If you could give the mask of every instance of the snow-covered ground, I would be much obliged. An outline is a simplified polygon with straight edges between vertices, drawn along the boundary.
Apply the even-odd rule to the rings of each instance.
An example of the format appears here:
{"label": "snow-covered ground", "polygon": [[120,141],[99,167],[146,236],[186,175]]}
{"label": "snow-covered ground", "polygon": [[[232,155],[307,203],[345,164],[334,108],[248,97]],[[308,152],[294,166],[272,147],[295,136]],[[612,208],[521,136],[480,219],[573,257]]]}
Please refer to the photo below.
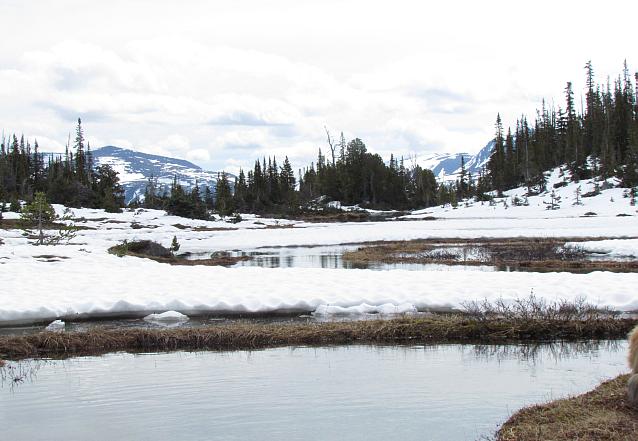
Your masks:
{"label": "snow-covered ground", "polygon": [[[173,310],[188,314],[208,312],[316,311],[322,313],[409,311],[412,304],[420,310],[458,307],[467,300],[527,297],[531,293],[550,300],[584,298],[590,302],[625,310],[638,310],[638,274],[601,272],[586,274],[552,273],[413,271],[393,270],[387,271],[305,268],[232,268],[197,266],[172,266],[134,257],[117,257],[107,253],[107,248],[124,240],[151,239],[168,246],[175,235],[181,245],[180,252],[205,252],[275,246],[316,245],[425,238],[534,237],[575,237],[608,238],[574,244],[590,251],[625,257],[638,257],[638,225],[636,209],[618,188],[605,189],[600,195],[582,199],[583,205],[573,205],[576,183],[555,190],[561,198],[560,210],[545,210],[549,195],[530,197],[528,206],[513,206],[510,199],[517,193],[522,200],[523,189],[507,192],[507,203],[459,205],[458,209],[439,207],[418,211],[400,221],[320,224],[257,218],[246,214],[240,223],[191,220],[166,215],[163,211],[141,210],[112,214],[90,209],[73,209],[74,216],[81,219],[76,225],[93,228],[80,231],[71,245],[33,246],[16,230],[0,230],[0,324],[130,313],[143,315]],[[581,192],[586,193],[593,188],[593,184],[581,182]],[[4,218],[16,218],[16,213],[4,213]],[[556,171],[553,180],[561,180]],[[420,220],[432,216],[437,220]]]}

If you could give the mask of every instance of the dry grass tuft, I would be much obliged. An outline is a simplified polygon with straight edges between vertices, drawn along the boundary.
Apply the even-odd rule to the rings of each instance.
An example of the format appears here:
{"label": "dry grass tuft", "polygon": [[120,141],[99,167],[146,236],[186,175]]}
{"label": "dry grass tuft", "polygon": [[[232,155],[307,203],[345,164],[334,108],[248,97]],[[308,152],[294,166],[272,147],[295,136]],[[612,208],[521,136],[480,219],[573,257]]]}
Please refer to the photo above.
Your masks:
{"label": "dry grass tuft", "polygon": [[[638,261],[616,261],[588,260],[585,252],[577,248],[564,248],[565,243],[585,240],[585,238],[571,237],[573,238],[514,238],[492,239],[434,239],[372,243],[353,251],[348,251],[343,254],[343,259],[356,264],[379,263],[402,263],[464,265],[491,265],[552,270],[609,270],[638,271]],[[459,248],[463,251],[456,250],[452,251],[449,247]]]}
{"label": "dry grass tuft", "polygon": [[422,317],[408,317],[386,320],[291,324],[236,323],[228,325],[193,328],[159,329],[134,328],[61,333],[45,332],[23,336],[0,336],[0,357],[10,359],[54,357],[65,357],[84,354],[98,354],[117,351],[141,352],[145,351],[200,350],[245,350],[284,346],[316,346],[354,344],[408,344],[455,343],[493,343],[562,340],[589,340],[623,338],[638,321],[610,317],[587,320],[493,319],[480,319],[461,314],[451,314]]}
{"label": "dry grass tuft", "polygon": [[631,407],[626,401],[626,391],[627,375],[623,375],[603,383],[594,390],[583,395],[525,408],[513,415],[498,431],[496,437],[497,441],[561,441],[574,440],[585,441],[622,440],[633,441],[638,440],[638,409]]}

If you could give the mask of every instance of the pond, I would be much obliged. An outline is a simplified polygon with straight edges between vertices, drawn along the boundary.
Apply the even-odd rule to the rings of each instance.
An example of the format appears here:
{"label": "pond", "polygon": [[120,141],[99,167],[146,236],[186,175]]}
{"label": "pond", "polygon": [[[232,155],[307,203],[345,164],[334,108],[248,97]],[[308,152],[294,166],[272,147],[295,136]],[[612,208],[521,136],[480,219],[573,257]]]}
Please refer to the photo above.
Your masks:
{"label": "pond", "polygon": [[523,406],[589,390],[601,381],[625,371],[626,342],[493,346],[487,345],[453,345],[398,347],[361,346],[280,348],[249,352],[182,352],[135,355],[122,353],[57,361],[33,361],[11,362],[1,369],[0,417],[3,439],[49,440],[53,439],[76,440],[150,439],[155,440],[389,440],[472,440],[491,435],[510,414]]}
{"label": "pond", "polygon": [[[348,261],[343,259],[343,253],[347,251],[353,251],[361,247],[361,245],[331,245],[324,246],[273,247],[242,251],[234,250],[227,253],[233,257],[247,256],[251,259],[238,262],[231,267],[240,267],[253,266],[269,268],[318,268],[351,269],[389,270],[398,269],[418,271],[430,270],[445,271],[494,271],[499,268],[489,265],[457,265],[406,263],[385,263],[377,262],[361,263]],[[192,253],[185,257],[192,259],[210,258],[211,253]]]}
{"label": "pond", "polygon": [[[371,261],[367,262],[347,260],[343,258],[343,253],[363,248],[364,244],[316,246],[268,247],[246,250],[233,250],[220,253],[232,257],[249,257],[249,259],[239,261],[230,267],[298,268],[365,269],[384,271],[399,269],[413,271],[500,271],[553,272],[588,273],[601,269],[589,268],[532,267],[493,263],[494,251],[489,249],[483,244],[458,244],[434,243],[429,250],[417,253],[406,253],[396,252],[395,255],[406,257],[407,262],[398,262],[388,263]],[[610,256],[584,253],[575,260],[606,262],[610,260]],[[209,258],[218,254],[209,252],[185,253],[182,257],[193,260]],[[414,263],[414,258],[428,258],[436,262]],[[604,270],[624,272],[628,269],[610,267]],[[513,252],[501,244],[498,253]],[[455,264],[436,263],[437,260],[457,261]],[[559,247],[557,253],[561,256],[565,251]],[[629,262],[634,259],[625,258],[616,260]],[[534,255],[529,260],[539,260]]]}

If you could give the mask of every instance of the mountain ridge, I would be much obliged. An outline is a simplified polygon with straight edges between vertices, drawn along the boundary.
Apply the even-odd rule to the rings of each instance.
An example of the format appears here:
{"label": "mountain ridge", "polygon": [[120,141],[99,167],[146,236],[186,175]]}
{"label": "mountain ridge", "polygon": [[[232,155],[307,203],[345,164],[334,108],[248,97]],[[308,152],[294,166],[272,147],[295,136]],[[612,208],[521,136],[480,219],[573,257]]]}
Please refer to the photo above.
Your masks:
{"label": "mountain ridge", "polygon": [[[195,184],[208,186],[214,192],[219,171],[209,171],[188,160],[137,151],[111,145],[107,145],[92,151],[94,162],[96,166],[107,164],[117,171],[122,185],[125,191],[125,203],[129,203],[137,198],[143,198],[148,180],[152,177],[157,179],[159,191],[168,190],[175,177],[178,183],[188,189],[192,188]],[[432,170],[435,175],[440,182],[453,182],[459,177],[461,165],[461,156],[465,161],[466,171],[476,176],[488,161],[494,145],[493,139],[474,155],[466,153],[436,153],[417,159],[416,163],[422,167]],[[226,172],[232,187],[234,183],[235,175]],[[47,153],[46,155],[55,156],[61,154],[55,153]]]}
{"label": "mountain ridge", "polygon": [[460,153],[437,153],[417,159],[417,163],[423,168],[427,168],[431,170],[440,182],[445,182],[455,181],[459,176],[461,169],[461,158],[464,158],[466,172],[476,176],[487,163],[495,144],[495,140],[491,140],[480,150],[476,154]]}
{"label": "mountain ridge", "polygon": [[[156,178],[160,191],[168,189],[175,178],[179,184],[189,189],[196,185],[207,186],[214,192],[219,171],[208,171],[189,161],[182,159],[146,153],[110,145],[96,149],[92,151],[94,162],[96,166],[107,164],[117,171],[122,185],[125,191],[125,204],[143,197],[149,178]],[[235,175],[226,173],[232,185]]]}

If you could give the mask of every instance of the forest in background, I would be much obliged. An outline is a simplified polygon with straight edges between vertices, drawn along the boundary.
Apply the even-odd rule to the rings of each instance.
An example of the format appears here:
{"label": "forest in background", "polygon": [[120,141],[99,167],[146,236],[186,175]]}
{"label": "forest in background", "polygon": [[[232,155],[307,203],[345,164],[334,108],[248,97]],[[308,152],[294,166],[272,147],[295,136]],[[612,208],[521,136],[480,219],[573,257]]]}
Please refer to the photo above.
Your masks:
{"label": "forest in background", "polygon": [[[224,216],[239,212],[276,215],[287,215],[327,209],[326,202],[339,201],[345,205],[358,205],[364,208],[408,210],[446,204],[456,205],[462,199],[490,200],[493,190],[498,195],[510,188],[526,186],[530,195],[545,191],[545,171],[566,164],[573,180],[618,177],[622,186],[632,188],[638,186],[638,72],[632,81],[626,62],[619,77],[601,84],[596,83],[592,62],[585,65],[586,89],[581,110],[577,110],[571,81],[566,84],[563,106],[549,107],[544,100],[532,123],[525,114],[517,120],[516,126],[505,131],[499,114],[496,119],[494,149],[484,169],[475,176],[467,172],[462,157],[459,178],[453,183],[438,183],[432,171],[415,164],[405,164],[404,158],[391,155],[387,163],[380,155],[370,152],[359,137],[347,142],[342,134],[336,141],[327,130],[327,155],[319,148],[317,160],[295,173],[287,157],[280,166],[275,157],[258,159],[247,173],[242,169],[234,182],[230,182],[226,173],[220,173],[215,188],[197,185],[187,190],[175,180],[169,188],[162,188],[153,177],[149,178],[144,197],[131,202],[130,206],[163,209],[172,214],[205,220],[214,212]],[[15,209],[18,200],[31,201],[37,191],[45,193],[49,202],[74,207],[89,207],[117,211],[124,205],[123,191],[116,172],[108,165],[95,166],[89,145],[85,141],[81,120],[77,120],[75,143],[68,142],[66,152],[61,155],[42,155],[36,140],[33,145],[22,136],[11,135],[0,143],[0,201],[12,203]]]}

